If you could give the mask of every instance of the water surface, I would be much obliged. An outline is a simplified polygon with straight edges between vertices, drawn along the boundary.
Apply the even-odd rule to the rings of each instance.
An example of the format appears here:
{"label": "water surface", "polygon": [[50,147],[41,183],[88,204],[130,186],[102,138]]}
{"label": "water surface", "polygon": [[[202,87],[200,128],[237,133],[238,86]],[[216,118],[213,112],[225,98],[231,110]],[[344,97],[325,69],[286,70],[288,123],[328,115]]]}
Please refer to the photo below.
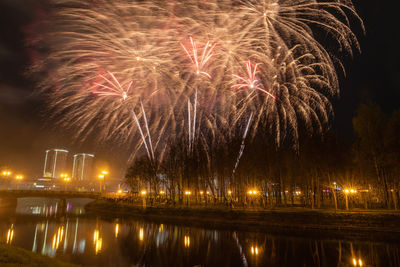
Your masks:
{"label": "water surface", "polygon": [[283,236],[267,233],[211,229],[150,222],[138,219],[102,219],[85,216],[83,206],[90,200],[84,199],[67,200],[64,211],[58,210],[62,207],[56,199],[34,198],[18,198],[17,207],[7,211],[3,210],[0,219],[0,241],[22,247],[31,251],[70,262],[92,266],[394,266],[400,266],[399,245],[395,243],[375,242],[371,240],[353,240],[321,239],[293,236]]}

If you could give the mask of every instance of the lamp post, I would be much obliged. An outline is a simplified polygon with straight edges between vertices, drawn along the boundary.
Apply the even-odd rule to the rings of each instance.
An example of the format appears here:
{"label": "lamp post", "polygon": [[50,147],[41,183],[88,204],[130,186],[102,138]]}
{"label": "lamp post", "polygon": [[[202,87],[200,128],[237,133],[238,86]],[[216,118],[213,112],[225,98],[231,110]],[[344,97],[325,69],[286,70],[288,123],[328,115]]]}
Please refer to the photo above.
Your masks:
{"label": "lamp post", "polygon": [[191,193],[191,191],[187,191],[189,190],[185,191],[185,194],[187,198],[187,206],[189,206],[189,200]]}
{"label": "lamp post", "polygon": [[164,190],[160,190],[159,192],[160,198],[160,203],[165,200],[165,198],[166,192]]}
{"label": "lamp post", "polygon": [[142,205],[143,209],[146,209],[146,198],[147,192],[144,190],[142,190],[141,193],[142,201]]}
{"label": "lamp post", "polygon": [[1,177],[2,175],[5,183],[5,185],[8,178],[11,174],[11,171],[7,170],[3,170],[1,173]]}
{"label": "lamp post", "polygon": [[346,189],[344,190],[345,196],[345,200],[346,208],[347,212],[349,210],[348,195],[350,194],[354,194],[358,192],[354,189]]}
{"label": "lamp post", "polygon": [[99,192],[102,193],[102,183],[104,179],[105,175],[104,174],[100,174],[98,175],[99,183]]}
{"label": "lamp post", "polygon": [[337,195],[336,197],[337,183],[335,182],[333,182],[334,187],[333,190],[334,203],[335,207],[335,213],[337,210]]}
{"label": "lamp post", "polygon": [[229,190],[227,192],[228,194],[228,196],[229,206],[231,210],[233,208],[232,197],[232,192],[233,191]]}
{"label": "lamp post", "polygon": [[17,190],[19,190],[20,181],[24,178],[23,177],[22,175],[18,175],[15,177],[17,181]]}
{"label": "lamp post", "polygon": [[67,191],[67,183],[70,182],[70,178],[68,174],[64,173],[60,174],[60,179],[61,177],[64,183],[64,191]]}
{"label": "lamp post", "polygon": [[70,181],[70,179],[67,175],[67,177],[64,177],[65,187],[64,186],[64,191],[67,191],[67,185]]}
{"label": "lamp post", "polygon": [[250,201],[251,199],[252,201],[252,197],[255,197],[258,193],[258,191],[254,189],[248,191]]}
{"label": "lamp post", "polygon": [[103,182],[105,178],[105,177],[108,173],[108,171],[104,170],[103,169],[99,175],[98,174],[99,183],[100,181],[99,188],[99,189],[100,194],[103,190]]}
{"label": "lamp post", "polygon": [[11,171],[5,170],[6,171],[2,171],[2,175],[5,176],[10,176],[11,175]]}

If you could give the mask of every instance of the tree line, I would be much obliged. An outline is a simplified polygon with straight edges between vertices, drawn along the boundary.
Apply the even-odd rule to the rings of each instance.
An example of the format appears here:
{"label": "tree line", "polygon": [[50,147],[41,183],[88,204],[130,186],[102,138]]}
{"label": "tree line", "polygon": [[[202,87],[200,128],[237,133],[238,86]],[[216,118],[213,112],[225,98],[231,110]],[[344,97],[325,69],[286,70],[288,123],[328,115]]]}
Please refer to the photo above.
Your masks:
{"label": "tree line", "polygon": [[[309,134],[306,129],[300,134],[298,147],[294,147],[288,142],[277,147],[273,141],[260,134],[246,140],[242,156],[236,170],[234,168],[242,142],[240,138],[222,142],[213,138],[204,138],[194,145],[203,149],[196,149],[190,154],[183,138],[170,143],[160,163],[151,162],[146,156],[137,157],[126,173],[125,182],[134,194],[146,189],[150,198],[162,195],[166,198],[182,202],[185,198],[185,192],[190,192],[191,199],[200,203],[209,199],[215,201],[232,201],[236,203],[248,203],[253,200],[264,207],[284,205],[297,205],[315,208],[327,207],[344,208],[348,201],[354,206],[365,208],[399,208],[400,141],[397,137],[400,130],[400,109],[389,115],[385,114],[379,107],[373,104],[362,104],[358,109],[353,119],[354,139],[349,141],[343,140],[331,129],[322,134]],[[251,196],[252,191],[256,192]]]}

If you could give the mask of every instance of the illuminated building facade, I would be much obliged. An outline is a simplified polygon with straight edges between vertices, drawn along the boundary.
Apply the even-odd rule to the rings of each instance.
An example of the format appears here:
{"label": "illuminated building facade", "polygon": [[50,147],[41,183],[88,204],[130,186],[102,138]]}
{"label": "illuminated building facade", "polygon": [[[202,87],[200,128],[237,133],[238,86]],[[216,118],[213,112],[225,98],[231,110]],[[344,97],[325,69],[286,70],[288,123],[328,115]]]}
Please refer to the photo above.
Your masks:
{"label": "illuminated building facade", "polygon": [[44,166],[43,173],[43,177],[55,178],[59,178],[61,173],[63,173],[66,171],[67,163],[67,159],[68,151],[64,149],[48,149],[50,150],[46,150]]}
{"label": "illuminated building facade", "polygon": [[86,182],[90,180],[92,172],[92,164],[94,156],[93,154],[81,153],[74,155],[73,165],[72,174],[72,180],[77,181],[84,181]]}

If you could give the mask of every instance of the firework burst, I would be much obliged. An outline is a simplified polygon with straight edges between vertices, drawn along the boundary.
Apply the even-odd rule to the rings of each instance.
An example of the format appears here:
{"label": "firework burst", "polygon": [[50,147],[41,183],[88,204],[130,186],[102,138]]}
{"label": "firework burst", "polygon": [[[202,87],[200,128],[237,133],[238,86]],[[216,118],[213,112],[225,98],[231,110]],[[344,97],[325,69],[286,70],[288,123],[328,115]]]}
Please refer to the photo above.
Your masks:
{"label": "firework burst", "polygon": [[196,75],[203,75],[211,79],[211,75],[205,71],[204,70],[205,66],[213,55],[213,51],[216,45],[217,44],[212,44],[209,40],[203,47],[203,51],[200,56],[200,54],[198,48],[199,44],[194,41],[192,37],[189,37],[191,48],[190,46],[190,51],[181,43],[182,48],[183,48],[187,55],[190,59],[194,67]]}
{"label": "firework burst", "polygon": [[[138,150],[147,139],[148,153],[154,160],[155,147],[164,139],[160,137],[154,143],[154,150],[150,148],[150,132],[156,132],[165,137],[189,136],[190,150],[193,150],[195,138],[209,148],[215,140],[223,141],[235,136],[251,113],[252,119],[249,135],[253,136],[258,133],[268,138],[272,136],[278,145],[289,136],[296,145],[300,124],[310,131],[323,131],[333,113],[329,98],[339,95],[337,68],[343,68],[340,59],[343,53],[330,53],[318,39],[321,34],[333,40],[338,50],[351,55],[354,47],[359,49],[358,42],[350,27],[350,17],[360,20],[350,0],[334,0],[323,2],[312,0],[278,0],[206,1],[178,0],[163,4],[155,0],[133,1],[117,0],[113,1],[103,0],[89,1],[64,0],[54,1],[46,26],[47,31],[35,42],[49,52],[32,65],[32,72],[48,74],[38,86],[49,95],[50,108],[56,118],[65,126],[78,128],[77,135],[86,136],[97,131],[101,140],[113,139],[125,143],[135,143]],[[140,133],[139,120],[146,120],[146,131]],[[196,40],[211,40],[203,43],[184,36],[195,36]],[[190,101],[195,94],[194,106]],[[133,109],[140,111],[132,116]],[[206,145],[208,137],[213,140]],[[201,75],[208,79],[197,79]],[[144,109],[149,116],[145,118]],[[245,72],[241,67],[246,65]]]}
{"label": "firework burst", "polygon": [[122,100],[126,100],[128,97],[129,92],[131,88],[133,81],[130,81],[128,85],[127,85],[125,90],[123,87],[120,83],[116,78],[111,72],[107,72],[112,79],[112,81],[100,74],[100,77],[109,85],[107,85],[100,83],[95,82],[95,88],[93,88],[93,92],[95,95],[102,96],[116,96],[122,98]]}
{"label": "firework burst", "polygon": [[265,89],[260,86],[259,81],[256,76],[257,70],[259,64],[255,64],[253,69],[252,67],[250,59],[246,65],[247,69],[247,72],[248,76],[246,77],[242,77],[238,75],[234,74],[232,76],[238,79],[240,83],[230,86],[233,88],[241,89],[243,88],[247,88],[251,89],[258,90],[270,96],[274,99],[276,99],[277,98]]}

